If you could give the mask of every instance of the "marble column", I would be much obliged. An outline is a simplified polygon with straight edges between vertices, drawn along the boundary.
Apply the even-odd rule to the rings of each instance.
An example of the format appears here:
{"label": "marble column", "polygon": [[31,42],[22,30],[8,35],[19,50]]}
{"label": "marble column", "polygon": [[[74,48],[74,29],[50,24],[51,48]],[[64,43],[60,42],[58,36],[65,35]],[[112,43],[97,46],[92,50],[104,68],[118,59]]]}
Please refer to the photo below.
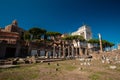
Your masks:
{"label": "marble column", "polygon": [[85,55],[88,55],[88,50],[89,49],[85,48]]}
{"label": "marble column", "polygon": [[76,57],[78,57],[78,51],[76,46],[75,50],[76,48]]}
{"label": "marble column", "polygon": [[66,56],[70,57],[70,46],[68,45],[67,49],[68,47],[68,55]]}
{"label": "marble column", "polygon": [[72,44],[71,48],[72,46],[71,54],[72,52],[72,57],[74,57],[74,46]]}
{"label": "marble column", "polygon": [[63,44],[63,59],[65,56],[65,46]]}
{"label": "marble column", "polygon": [[59,58],[61,58],[61,46],[59,44]]}
{"label": "marble column", "polygon": [[79,56],[82,56],[82,54],[81,43],[79,46]]}
{"label": "marble column", "polygon": [[54,58],[56,54],[55,49],[55,45],[53,45],[53,58]]}

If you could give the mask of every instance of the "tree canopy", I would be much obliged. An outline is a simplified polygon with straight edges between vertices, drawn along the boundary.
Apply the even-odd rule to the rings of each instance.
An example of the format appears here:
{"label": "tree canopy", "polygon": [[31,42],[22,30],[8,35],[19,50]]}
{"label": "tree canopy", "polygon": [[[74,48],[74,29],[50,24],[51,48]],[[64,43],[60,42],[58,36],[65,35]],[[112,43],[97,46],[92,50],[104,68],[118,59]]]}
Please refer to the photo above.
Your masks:
{"label": "tree canopy", "polygon": [[71,36],[73,35],[69,35],[65,37],[63,37],[63,40],[77,40],[84,41],[86,40],[82,37],[84,36],[77,35]]}
{"label": "tree canopy", "polygon": [[61,35],[61,33],[57,32],[46,32],[46,35],[49,36],[54,36]]}
{"label": "tree canopy", "polygon": [[102,40],[102,44],[103,48],[115,46],[113,45],[115,44],[106,40]]}
{"label": "tree canopy", "polygon": [[39,39],[42,35],[46,33],[46,30],[41,28],[35,27],[32,28],[28,30],[29,32],[33,37],[33,39]]}
{"label": "tree canopy", "polygon": [[99,40],[97,39],[92,39],[88,40],[88,43],[94,44],[98,43],[99,45]]}
{"label": "tree canopy", "polygon": [[46,36],[52,38],[50,39],[55,39],[56,37],[61,35],[61,33],[57,32],[46,32],[45,36],[46,34]]}
{"label": "tree canopy", "polygon": [[29,32],[27,31],[26,31],[23,36],[24,38],[24,40],[30,40],[31,37]]}
{"label": "tree canopy", "polygon": [[[110,48],[115,45],[113,44],[115,43],[110,42],[106,40],[102,40],[102,44],[103,48],[111,47]],[[99,40],[100,39],[91,39],[87,42],[92,44],[96,44],[100,45]]]}

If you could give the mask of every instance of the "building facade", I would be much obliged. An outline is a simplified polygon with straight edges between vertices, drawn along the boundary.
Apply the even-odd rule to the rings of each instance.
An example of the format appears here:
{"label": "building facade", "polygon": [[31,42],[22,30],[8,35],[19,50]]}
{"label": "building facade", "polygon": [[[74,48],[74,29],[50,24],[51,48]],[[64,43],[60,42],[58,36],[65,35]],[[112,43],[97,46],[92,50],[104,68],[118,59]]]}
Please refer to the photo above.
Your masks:
{"label": "building facade", "polygon": [[84,37],[84,39],[88,40],[91,39],[92,39],[92,33],[90,27],[86,26],[88,25],[84,25],[82,26],[76,31],[70,34],[73,35],[80,35]]}
{"label": "building facade", "polygon": [[20,52],[21,46],[20,42],[22,34],[24,33],[24,30],[18,27],[18,24],[16,20],[15,20],[12,22],[13,23],[7,26],[3,29],[0,29],[0,58],[15,57],[19,56]]}

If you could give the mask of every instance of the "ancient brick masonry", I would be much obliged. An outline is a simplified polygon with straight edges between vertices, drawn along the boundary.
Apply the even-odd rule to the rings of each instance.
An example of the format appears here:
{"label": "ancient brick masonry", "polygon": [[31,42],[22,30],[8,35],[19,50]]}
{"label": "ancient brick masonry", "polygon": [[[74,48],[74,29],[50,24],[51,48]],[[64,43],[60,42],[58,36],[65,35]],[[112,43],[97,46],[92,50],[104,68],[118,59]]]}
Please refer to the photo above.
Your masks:
{"label": "ancient brick masonry", "polygon": [[[0,46],[0,57],[6,57],[6,54],[8,58],[9,56],[12,57],[18,56],[20,48],[20,44],[19,46],[20,43],[19,42],[21,38],[22,33],[24,33],[24,30],[20,28],[19,28],[18,24],[16,20],[14,20],[11,24],[7,26],[3,29],[0,29],[0,43],[1,41]],[[7,42],[3,44],[5,44],[4,47],[2,42],[4,41]]]}

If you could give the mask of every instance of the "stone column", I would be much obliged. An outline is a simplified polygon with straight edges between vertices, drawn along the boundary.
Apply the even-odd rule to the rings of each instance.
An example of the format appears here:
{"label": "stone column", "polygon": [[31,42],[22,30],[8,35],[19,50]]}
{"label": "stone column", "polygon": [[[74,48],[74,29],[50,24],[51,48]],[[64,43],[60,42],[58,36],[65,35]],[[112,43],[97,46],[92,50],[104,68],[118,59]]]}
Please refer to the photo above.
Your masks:
{"label": "stone column", "polygon": [[66,56],[70,57],[70,46],[68,44],[68,55]]}
{"label": "stone column", "polygon": [[65,50],[64,41],[63,44],[62,49],[63,55],[62,55],[64,59],[65,55]]}
{"label": "stone column", "polygon": [[49,52],[47,50],[46,54],[46,58],[49,58]]}
{"label": "stone column", "polygon": [[101,52],[103,52],[102,42],[102,38],[100,32],[98,35],[99,37],[100,49]]}
{"label": "stone column", "polygon": [[79,47],[79,56],[81,56],[81,47]]}
{"label": "stone column", "polygon": [[86,46],[85,51],[85,55],[88,55],[88,48]]}
{"label": "stone column", "polygon": [[53,58],[54,58],[56,53],[55,50],[55,45],[53,45]]}
{"label": "stone column", "polygon": [[17,58],[20,54],[18,53],[20,53],[21,45],[18,43],[16,46],[15,58],[16,56]]}
{"label": "stone column", "polygon": [[72,44],[71,48],[72,47],[71,53],[72,51],[72,57],[74,57],[74,46]]}
{"label": "stone column", "polygon": [[61,58],[61,46],[59,44],[59,58]]}
{"label": "stone column", "polygon": [[38,48],[37,52],[39,58],[40,56],[40,50]]}
{"label": "stone column", "polygon": [[76,58],[78,55],[77,50],[77,46],[75,49],[76,49]]}
{"label": "stone column", "polygon": [[31,56],[32,45],[31,42],[28,42],[28,56]]}
{"label": "stone column", "polygon": [[47,58],[47,51],[48,50],[44,49],[45,53],[44,57]]}
{"label": "stone column", "polygon": [[81,43],[79,46],[79,56],[82,56],[83,52],[82,54]]}

